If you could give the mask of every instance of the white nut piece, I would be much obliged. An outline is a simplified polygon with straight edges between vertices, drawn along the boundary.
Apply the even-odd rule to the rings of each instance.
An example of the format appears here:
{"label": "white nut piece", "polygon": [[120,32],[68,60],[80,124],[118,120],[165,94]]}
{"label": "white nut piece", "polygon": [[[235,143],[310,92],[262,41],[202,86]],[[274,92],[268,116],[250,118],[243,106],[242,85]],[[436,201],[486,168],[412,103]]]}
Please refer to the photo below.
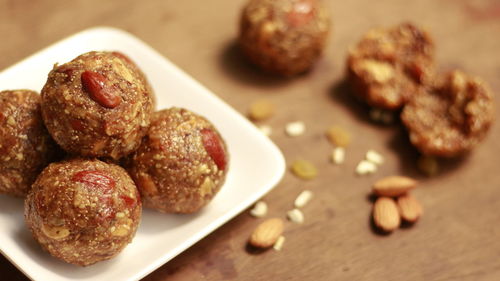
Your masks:
{"label": "white nut piece", "polygon": [[277,240],[273,246],[273,249],[277,251],[281,251],[281,250],[283,247],[284,241],[285,243],[285,238],[284,236],[280,236]]}
{"label": "white nut piece", "polygon": [[301,208],[303,207],[312,199],[313,195],[312,191],[308,190],[304,190],[298,195],[294,202],[294,206],[297,208]]}
{"label": "white nut piece", "polygon": [[287,212],[287,216],[289,220],[295,223],[302,224],[304,221],[304,216],[302,212],[298,209],[296,208]]}
{"label": "white nut piece", "polygon": [[117,236],[122,237],[128,235],[128,234],[130,231],[130,227],[128,224],[124,224],[116,227],[113,227],[110,229],[113,236]]}
{"label": "white nut piece", "polygon": [[391,64],[373,60],[367,59],[360,62],[360,68],[364,70],[369,74],[370,74],[372,79],[377,83],[384,84],[394,78],[395,74],[394,68]]}
{"label": "white nut piece", "polygon": [[261,125],[257,128],[261,131],[262,135],[263,133],[264,135],[269,137],[272,133],[272,127],[268,125]]}
{"label": "white nut piece", "polygon": [[287,124],[285,130],[288,136],[295,137],[304,134],[305,130],[305,126],[304,122],[300,121],[295,121],[297,122],[292,122]]}
{"label": "white nut piece", "polygon": [[363,175],[372,174],[376,172],[377,168],[376,164],[367,160],[363,160],[357,165],[356,169],[356,173],[359,175]]}
{"label": "white nut piece", "polygon": [[263,201],[258,201],[260,202],[257,202],[250,212],[251,215],[258,218],[263,217],[267,214],[268,208],[267,204]]}
{"label": "white nut piece", "polygon": [[384,163],[384,157],[379,153],[374,150],[368,150],[366,154],[365,159],[377,165],[380,165]]}
{"label": "white nut piece", "polygon": [[333,163],[338,165],[343,163],[345,159],[345,148],[341,147],[337,147],[333,149],[332,152],[331,158]]}
{"label": "white nut piece", "polygon": [[69,229],[66,228],[61,226],[49,226],[45,224],[43,224],[41,228],[42,232],[48,237],[52,239],[58,240],[67,237],[70,233]]}

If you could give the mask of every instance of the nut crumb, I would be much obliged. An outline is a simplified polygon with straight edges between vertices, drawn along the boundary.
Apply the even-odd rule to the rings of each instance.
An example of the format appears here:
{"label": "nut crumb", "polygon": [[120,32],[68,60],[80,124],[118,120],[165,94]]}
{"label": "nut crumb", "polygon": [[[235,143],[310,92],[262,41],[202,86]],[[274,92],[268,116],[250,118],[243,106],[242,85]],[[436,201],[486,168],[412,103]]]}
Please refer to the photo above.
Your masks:
{"label": "nut crumb", "polygon": [[372,162],[373,164],[380,165],[384,163],[384,157],[379,153],[374,150],[368,150],[365,157],[366,160]]}
{"label": "nut crumb", "polygon": [[434,176],[439,173],[439,164],[436,158],[435,157],[427,156],[426,157],[425,155],[420,157],[417,161],[417,166],[420,171],[426,175],[430,177],[430,176]]}
{"label": "nut crumb", "polygon": [[277,251],[281,251],[283,247],[284,241],[285,243],[285,238],[284,236],[280,236],[277,240],[273,246],[273,249]]}
{"label": "nut crumb", "polygon": [[11,126],[15,126],[16,124],[16,123],[13,117],[11,116],[10,115],[7,119],[7,124]]}
{"label": "nut crumb", "polygon": [[257,202],[250,212],[251,215],[258,218],[263,217],[267,214],[268,207],[266,203],[264,201],[261,201]]}
{"label": "nut crumb", "polygon": [[372,121],[388,125],[393,123],[394,121],[394,116],[392,112],[388,110],[384,110],[379,108],[372,108],[369,113],[370,117]]}
{"label": "nut crumb", "polygon": [[274,114],[275,108],[274,104],[268,100],[264,99],[263,99],[255,101],[251,104],[249,110],[248,114],[251,119],[255,121],[261,121],[267,119],[268,119]]}
{"label": "nut crumb", "polygon": [[304,134],[305,130],[305,124],[301,121],[295,121],[297,122],[292,122],[287,124],[285,130],[288,136],[294,137],[299,136]]}
{"label": "nut crumb", "polygon": [[308,180],[312,179],[316,177],[318,173],[316,168],[313,164],[308,161],[304,160],[297,160],[292,164],[291,169],[294,174],[298,177],[302,179]]}
{"label": "nut crumb", "polygon": [[343,163],[345,159],[345,149],[342,147],[337,147],[333,149],[332,152],[331,158],[333,163],[338,165]]}
{"label": "nut crumb", "polygon": [[268,125],[262,125],[257,128],[261,131],[262,135],[263,133],[264,135],[269,137],[272,133],[272,127]]}
{"label": "nut crumb", "polygon": [[372,174],[376,172],[377,168],[377,166],[373,163],[367,160],[364,160],[360,161],[356,168],[356,173],[359,175],[363,175]]}
{"label": "nut crumb", "polygon": [[305,190],[301,192],[295,200],[294,202],[294,206],[297,208],[301,208],[303,207],[312,199],[313,195],[312,191],[308,190]]}
{"label": "nut crumb", "polygon": [[349,132],[341,127],[337,126],[332,126],[326,131],[326,135],[329,141],[334,145],[338,147],[345,147],[349,145],[351,141],[351,136]]}
{"label": "nut crumb", "polygon": [[287,212],[287,216],[289,220],[295,223],[302,224],[304,221],[304,217],[303,212],[296,208],[293,209]]}

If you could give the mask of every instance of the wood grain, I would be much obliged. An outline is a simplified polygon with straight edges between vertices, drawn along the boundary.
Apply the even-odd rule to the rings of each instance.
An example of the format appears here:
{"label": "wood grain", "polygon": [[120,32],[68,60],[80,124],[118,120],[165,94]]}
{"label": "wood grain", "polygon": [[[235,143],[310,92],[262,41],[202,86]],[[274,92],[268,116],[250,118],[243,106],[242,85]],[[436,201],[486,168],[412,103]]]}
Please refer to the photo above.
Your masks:
{"label": "wood grain", "polygon": [[[246,242],[254,227],[261,221],[243,213],[168,263],[149,275],[143,280],[500,280],[500,265],[498,261],[500,250],[500,174],[496,163],[500,150],[500,131],[497,123],[483,144],[466,158],[444,162],[444,170],[439,176],[429,179],[420,176],[415,167],[416,151],[412,149],[400,125],[385,127],[370,123],[365,107],[353,101],[343,82],[346,51],[368,28],[410,20],[427,27],[435,37],[438,61],[442,69],[458,67],[488,80],[497,96],[500,91],[500,17],[498,0],[429,0],[411,1],[389,0],[326,1],[334,16],[333,29],[325,55],[312,72],[294,79],[284,80],[264,76],[243,61],[234,43],[239,13],[245,0],[196,1],[153,0],[147,1],[118,0],[108,1],[85,0],[61,1],[0,0],[0,70],[57,40],[88,27],[107,25],[127,30],[142,39],[171,60],[243,114],[253,100],[265,97],[277,103],[277,114],[268,122],[274,129],[272,139],[282,150],[288,162],[302,157],[318,165],[320,177],[304,182],[287,173],[281,183],[264,198],[270,205],[269,216],[285,217],[286,211],[292,208],[295,197],[305,188],[313,190],[315,197],[303,210],[306,218],[304,225],[286,224],[284,234],[287,238],[282,251],[255,252],[246,248]],[[372,230],[370,216],[372,203],[368,195],[371,185],[377,179],[394,173],[418,178],[422,183],[413,193],[423,205],[425,214],[415,226],[382,236]],[[354,137],[343,166],[329,164],[330,145],[324,137],[324,130],[335,124],[348,128]],[[368,149],[374,149],[386,156],[386,162],[375,175],[359,178],[354,175],[354,167]],[[27,280],[6,258],[0,256],[0,274],[2,280]],[[308,126],[304,136],[289,139],[283,132],[286,122],[301,120]]]}

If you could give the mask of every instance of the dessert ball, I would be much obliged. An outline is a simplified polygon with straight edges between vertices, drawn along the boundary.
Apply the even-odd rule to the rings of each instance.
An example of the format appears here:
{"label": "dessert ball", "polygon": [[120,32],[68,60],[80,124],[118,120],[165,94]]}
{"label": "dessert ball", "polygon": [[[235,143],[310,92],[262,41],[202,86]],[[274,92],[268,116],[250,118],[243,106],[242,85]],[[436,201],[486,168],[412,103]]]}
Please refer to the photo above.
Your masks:
{"label": "dessert ball", "polygon": [[208,120],[186,109],[176,108],[171,108],[154,113],[149,131],[138,150],[133,154],[128,164],[128,170],[138,186],[145,206],[153,208],[165,213],[192,213],[197,211],[208,203],[220,189],[225,180],[229,159],[226,144],[217,130]]}
{"label": "dessert ball", "polygon": [[40,108],[40,97],[36,92],[28,90],[8,90],[0,92],[0,193],[18,196],[25,196],[30,189],[31,185],[42,170],[54,158],[57,148],[46,129],[42,120]]}
{"label": "dessert ball", "polygon": [[242,13],[240,24],[239,43],[243,52],[251,62],[268,72],[286,76],[290,76],[304,72],[311,68],[321,55],[325,45],[330,27],[330,19],[328,11],[324,8],[320,0],[250,0]]}
{"label": "dessert ball", "polygon": [[122,59],[129,67],[133,69],[138,73],[140,78],[146,86],[149,93],[153,101],[153,111],[155,107],[156,109],[156,100],[155,96],[154,91],[146,76],[134,61],[128,56],[121,52],[117,51],[113,51],[112,54]]}
{"label": "dessert ball", "polygon": [[354,93],[360,98],[371,106],[391,110],[399,109],[413,96],[419,93],[419,87],[428,83],[433,74],[434,62],[434,47],[433,42],[429,34],[411,23],[404,23],[394,27],[374,29],[365,34],[357,46],[350,50],[347,62],[348,78]]}
{"label": "dessert ball", "polygon": [[135,234],[141,218],[141,203],[138,191],[133,181],[123,168],[97,160],[72,159],[65,161],[51,164],[39,175],[25,201],[25,220],[34,237],[46,251],[55,257],[69,263],[82,266],[90,265],[100,261],[109,259],[121,252],[126,245],[130,243]]}
{"label": "dessert ball", "polygon": [[410,134],[410,140],[423,154],[446,157],[456,156],[470,150],[478,143],[483,140],[490,128],[494,118],[494,107],[493,98],[488,86],[481,79],[470,77],[459,71],[454,71],[442,77],[435,87],[417,95],[404,107],[401,117],[403,122]]}
{"label": "dessert ball", "polygon": [[84,156],[118,159],[134,151],[138,146],[148,127],[153,109],[153,98],[144,76],[133,63],[129,62],[121,56],[108,52],[89,52],[78,57],[68,63],[61,65],[56,65],[49,74],[48,79],[42,91],[42,114],[46,125],[50,133],[57,143],[69,153]]}

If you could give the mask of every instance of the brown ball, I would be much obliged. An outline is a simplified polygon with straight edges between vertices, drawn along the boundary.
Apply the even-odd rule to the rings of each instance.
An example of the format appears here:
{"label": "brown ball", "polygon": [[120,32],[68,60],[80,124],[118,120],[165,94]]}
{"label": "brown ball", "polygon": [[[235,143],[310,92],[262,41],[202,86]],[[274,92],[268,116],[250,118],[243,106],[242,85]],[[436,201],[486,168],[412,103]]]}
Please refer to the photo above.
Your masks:
{"label": "brown ball", "polygon": [[171,108],[154,113],[149,131],[139,149],[133,154],[128,165],[128,170],[138,186],[145,206],[167,213],[194,213],[211,201],[224,183],[228,167],[228,152],[224,141],[214,126],[206,119],[185,109],[177,108]]}
{"label": "brown ball", "polygon": [[31,185],[44,167],[54,158],[57,148],[43,124],[40,109],[40,97],[36,92],[28,90],[11,90],[0,92],[0,193],[3,193],[16,196],[25,196],[31,187]]}
{"label": "brown ball", "polygon": [[453,157],[469,151],[484,139],[492,124],[494,117],[494,107],[493,96],[488,86],[480,79],[468,76],[459,71],[453,71],[440,78],[435,87],[424,91],[417,95],[404,107],[401,117],[403,122],[410,134],[410,141],[421,152],[426,155]]}
{"label": "brown ball", "polygon": [[250,61],[264,70],[271,73],[287,76],[298,74],[309,70],[321,55],[325,46],[330,27],[330,19],[328,11],[324,8],[320,0],[251,0],[246,6],[242,12],[240,24],[239,43],[244,53]]}
{"label": "brown ball", "polygon": [[390,110],[400,109],[408,100],[419,93],[420,86],[429,84],[433,77],[434,69],[434,45],[429,33],[410,23],[404,23],[394,27],[373,29],[366,33],[356,47],[350,50],[347,62],[348,78],[354,93],[362,100],[372,106]]}
{"label": "brown ball", "polygon": [[78,57],[68,63],[55,67],[49,74],[48,80],[42,91],[42,112],[45,123],[51,135],[60,146],[71,154],[85,156],[118,159],[134,151],[138,146],[148,127],[153,109],[153,100],[151,91],[144,76],[133,63],[124,56],[108,52],[89,52]]}
{"label": "brown ball", "polygon": [[133,181],[123,168],[97,160],[73,159],[49,165],[38,177],[25,201],[25,220],[35,239],[39,242],[41,246],[53,256],[68,263],[84,266],[90,265],[100,261],[110,259],[119,253],[134,237],[141,218],[141,203],[138,191]]}

